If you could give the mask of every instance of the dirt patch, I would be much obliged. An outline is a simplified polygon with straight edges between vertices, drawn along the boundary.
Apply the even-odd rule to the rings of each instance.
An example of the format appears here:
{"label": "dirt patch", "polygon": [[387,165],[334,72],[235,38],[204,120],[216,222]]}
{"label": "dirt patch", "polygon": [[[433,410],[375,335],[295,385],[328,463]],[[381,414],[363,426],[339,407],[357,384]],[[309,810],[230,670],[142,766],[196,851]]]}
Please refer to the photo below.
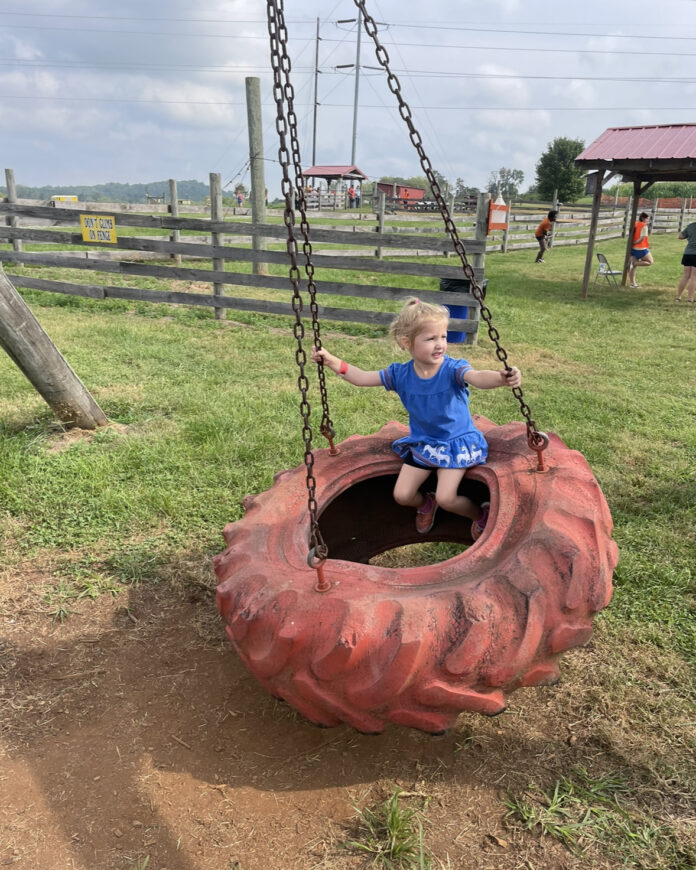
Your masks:
{"label": "dirt patch", "polygon": [[73,427],[69,429],[56,428],[54,432],[50,437],[46,448],[48,453],[58,453],[63,452],[80,443],[89,443],[97,434],[109,431],[116,432],[117,434],[124,435],[128,433],[130,427],[126,425],[113,422],[109,423],[94,430],[83,429],[78,427]]}
{"label": "dirt patch", "polygon": [[507,713],[493,719],[462,715],[449,735],[438,738],[395,726],[378,736],[360,735],[347,727],[320,730],[268,695],[244,669],[226,641],[210,590],[203,583],[174,591],[163,584],[122,589],[116,594],[79,602],[68,620],[54,625],[41,596],[51,574],[26,564],[3,578],[0,600],[2,703],[0,721],[0,866],[49,870],[137,867],[141,870],[267,870],[271,868],[357,868],[369,865],[340,844],[355,835],[355,809],[386,799],[398,785],[407,793],[403,799],[424,810],[425,841],[436,857],[433,867],[491,870],[563,870],[617,867],[616,861],[574,857],[555,840],[506,825],[503,799],[508,789],[522,794],[532,781],[546,785],[575,766],[602,771],[617,762],[606,742],[598,739],[596,700],[587,681],[603,652],[590,647],[566,656],[565,681],[560,687],[522,690],[513,696]]}

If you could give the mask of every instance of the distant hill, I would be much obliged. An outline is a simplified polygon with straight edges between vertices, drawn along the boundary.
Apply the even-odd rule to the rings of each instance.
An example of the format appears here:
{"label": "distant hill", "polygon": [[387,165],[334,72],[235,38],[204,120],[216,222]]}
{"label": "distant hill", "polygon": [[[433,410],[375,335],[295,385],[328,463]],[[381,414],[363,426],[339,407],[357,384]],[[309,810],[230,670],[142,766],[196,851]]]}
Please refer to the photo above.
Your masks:
{"label": "distant hill", "polygon": [[[51,196],[63,194],[76,194],[81,202],[108,202],[143,203],[147,200],[146,193],[152,196],[164,196],[167,203],[169,199],[169,180],[152,182],[145,184],[127,184],[113,182],[91,186],[71,185],[32,187],[17,184],[17,196],[21,199],[49,200]],[[209,186],[196,180],[177,181],[178,198],[195,202],[204,202],[209,195]],[[0,194],[7,196],[5,188],[0,188]]]}

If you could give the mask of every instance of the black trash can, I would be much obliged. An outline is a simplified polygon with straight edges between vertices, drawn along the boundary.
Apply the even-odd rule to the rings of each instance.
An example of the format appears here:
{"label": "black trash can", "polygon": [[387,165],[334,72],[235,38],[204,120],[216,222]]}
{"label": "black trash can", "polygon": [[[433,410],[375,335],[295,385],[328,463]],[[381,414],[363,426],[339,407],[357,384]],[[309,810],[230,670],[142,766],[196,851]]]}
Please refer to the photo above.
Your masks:
{"label": "black trash can", "polygon": [[[470,280],[467,278],[456,279],[450,278],[440,278],[440,291],[466,293],[470,293]],[[450,305],[446,305],[452,318],[461,319],[468,319],[469,306]],[[466,340],[467,333],[458,331],[448,331],[447,336],[448,342],[453,343],[464,343]],[[488,279],[483,279],[481,286],[484,301]]]}

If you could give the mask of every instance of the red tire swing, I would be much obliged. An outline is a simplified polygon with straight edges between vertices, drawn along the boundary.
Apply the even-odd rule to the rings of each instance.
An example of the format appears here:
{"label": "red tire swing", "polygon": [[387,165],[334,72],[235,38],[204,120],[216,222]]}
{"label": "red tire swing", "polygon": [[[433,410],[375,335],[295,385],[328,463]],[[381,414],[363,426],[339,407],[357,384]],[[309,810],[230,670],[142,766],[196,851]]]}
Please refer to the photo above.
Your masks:
{"label": "red tire swing", "polygon": [[[459,490],[477,500],[490,499],[491,515],[483,535],[473,544],[469,524],[442,510],[430,534],[417,535],[411,511],[396,504],[391,494],[400,463],[390,444],[406,433],[402,424],[390,423],[373,436],[352,436],[335,449],[322,370],[319,375],[323,409],[322,432],[329,438],[330,448],[312,452],[305,379],[293,205],[288,170],[283,95],[287,101],[295,165],[295,194],[300,215],[316,347],[320,344],[311,258],[286,47],[282,0],[267,0],[289,241],[305,450],[305,464],[278,474],[270,491],[244,499],[245,517],[225,527],[226,550],[215,558],[218,606],[232,645],[248,669],[271,694],[285,700],[316,725],[334,726],[344,722],[363,732],[379,733],[391,722],[436,734],[448,730],[463,710],[493,715],[505,709],[506,695],[519,687],[553,683],[559,678],[558,659],[564,651],[585,644],[591,636],[593,616],[609,602],[617,553],[608,506],[585,459],[555,436],[538,432],[519,389],[514,391],[527,422],[498,426],[481,417],[475,419],[490,446],[487,464],[469,469]],[[507,359],[415,128],[363,0],[354,0],[374,41],[429,180],[500,359],[507,367]],[[454,541],[472,546],[450,560],[424,567],[392,569],[368,564],[373,555],[416,541]]]}

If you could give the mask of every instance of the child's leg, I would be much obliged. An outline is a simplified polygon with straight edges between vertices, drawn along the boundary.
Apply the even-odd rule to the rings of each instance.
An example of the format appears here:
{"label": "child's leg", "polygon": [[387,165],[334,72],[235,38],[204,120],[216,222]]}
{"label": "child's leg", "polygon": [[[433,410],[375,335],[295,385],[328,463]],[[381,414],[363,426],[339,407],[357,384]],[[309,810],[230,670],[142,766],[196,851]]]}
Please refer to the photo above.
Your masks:
{"label": "child's leg", "polygon": [[439,506],[452,513],[475,520],[480,519],[482,512],[478,505],[466,496],[459,495],[457,491],[466,469],[439,469],[436,496],[436,500]]}
{"label": "child's leg", "polygon": [[432,469],[428,468],[420,468],[405,464],[403,464],[394,487],[393,496],[396,502],[401,505],[416,508],[421,507],[426,499],[418,489],[431,473]]}

